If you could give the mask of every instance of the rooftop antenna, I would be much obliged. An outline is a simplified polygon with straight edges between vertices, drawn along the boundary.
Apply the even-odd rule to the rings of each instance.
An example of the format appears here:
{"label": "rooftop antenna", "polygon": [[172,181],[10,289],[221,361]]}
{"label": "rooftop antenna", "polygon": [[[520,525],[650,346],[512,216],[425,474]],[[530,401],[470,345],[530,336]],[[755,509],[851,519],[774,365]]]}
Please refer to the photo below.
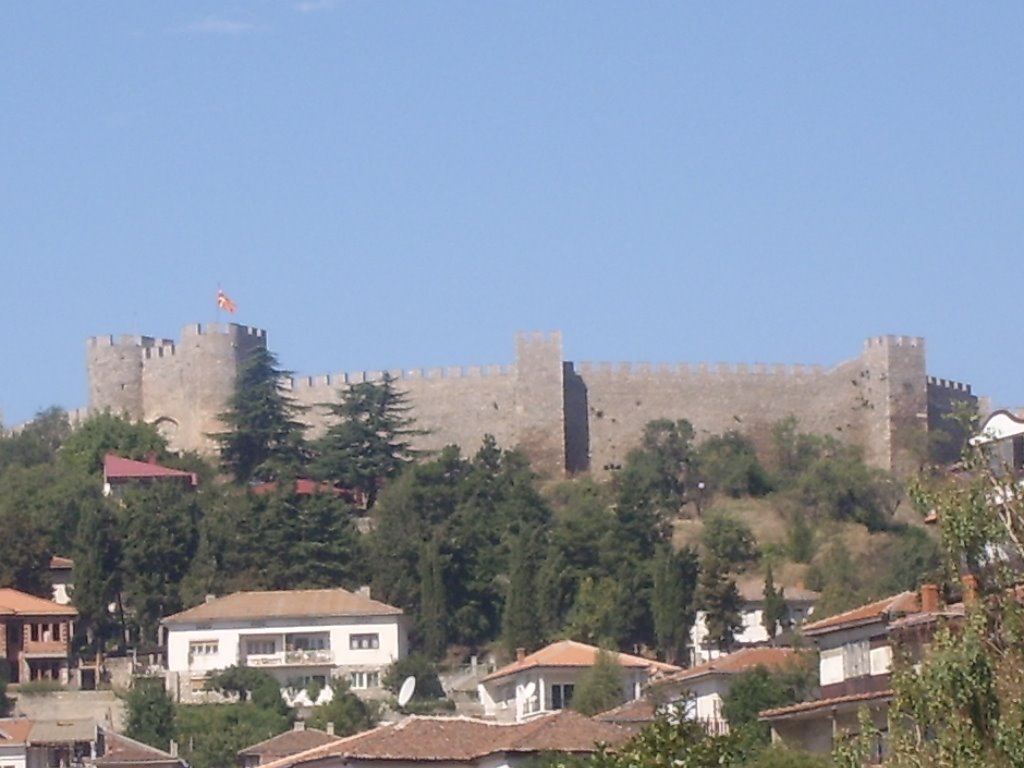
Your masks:
{"label": "rooftop antenna", "polygon": [[413,696],[416,686],[416,680],[415,676],[409,676],[402,683],[398,696],[397,702],[399,707],[404,707]]}

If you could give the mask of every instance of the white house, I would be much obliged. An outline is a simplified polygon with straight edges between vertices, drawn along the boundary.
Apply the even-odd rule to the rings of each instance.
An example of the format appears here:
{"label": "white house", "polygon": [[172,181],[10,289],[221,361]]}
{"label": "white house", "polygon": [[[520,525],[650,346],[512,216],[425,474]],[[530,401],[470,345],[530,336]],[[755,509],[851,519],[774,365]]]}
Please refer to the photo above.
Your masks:
{"label": "white house", "polygon": [[652,688],[653,696],[662,703],[662,707],[675,712],[683,718],[699,722],[712,734],[728,733],[728,723],[722,712],[723,703],[729,692],[733,676],[761,667],[776,671],[799,663],[799,653],[791,648],[757,647],[743,649],[691,668],[670,675],[658,681]]}
{"label": "white house", "polygon": [[370,693],[379,690],[385,669],[408,653],[405,617],[400,609],[371,599],[368,595],[338,588],[294,591],[240,592],[221,598],[209,597],[205,603],[163,619],[167,651],[167,685],[175,699],[187,701],[200,697],[210,674],[236,664],[266,669],[284,686],[304,686],[312,680],[326,686],[332,677],[344,676],[354,690]]}
{"label": "white house", "polygon": [[[531,654],[519,653],[515,662],[497,670],[482,679],[478,688],[485,715],[504,721],[522,721],[542,713],[560,710],[568,706],[580,677],[596,663],[600,648],[570,640],[565,640],[551,644]],[[680,667],[624,653],[615,653],[617,660],[623,671],[623,701],[640,698],[645,686],[657,677],[679,671]]]}
{"label": "white house", "polygon": [[[742,602],[740,613],[742,627],[735,635],[732,649],[769,644],[771,639],[763,623],[764,597],[764,582],[758,579],[748,579],[739,582],[737,586]],[[698,610],[690,635],[691,665],[702,664],[726,654],[709,640],[705,612]],[[797,586],[784,586],[784,597],[788,612],[788,622],[793,626],[799,626],[812,614],[820,593]]]}

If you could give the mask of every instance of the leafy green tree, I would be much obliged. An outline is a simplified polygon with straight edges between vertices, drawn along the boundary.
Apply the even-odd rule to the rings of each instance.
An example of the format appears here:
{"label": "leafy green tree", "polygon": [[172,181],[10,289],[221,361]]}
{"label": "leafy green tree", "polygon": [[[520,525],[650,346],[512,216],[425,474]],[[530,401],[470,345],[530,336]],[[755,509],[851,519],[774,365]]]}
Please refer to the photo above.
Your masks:
{"label": "leafy green tree", "polygon": [[218,443],[223,467],[231,473],[237,483],[259,482],[293,478],[298,474],[308,455],[304,435],[306,427],[297,419],[303,410],[287,393],[281,382],[290,372],[280,370],[275,355],[263,347],[258,347],[250,355],[237,375],[234,393],[228,403],[228,409],[218,416],[228,429],[210,436]]}
{"label": "leafy green tree", "polygon": [[674,553],[668,543],[660,547],[653,563],[652,615],[658,652],[666,662],[676,664],[686,658],[686,648],[695,617],[695,598],[699,567],[696,553],[689,548]]}
{"label": "leafy green tree", "polygon": [[225,694],[236,696],[240,702],[251,702],[254,706],[283,715],[288,715],[290,711],[282,697],[279,683],[266,671],[240,665],[234,665],[218,672],[209,678],[207,687]]}
{"label": "leafy green tree", "polygon": [[730,576],[728,564],[721,560],[712,557],[702,560],[698,586],[698,605],[705,613],[705,622],[709,641],[722,651],[730,650],[736,633],[743,626],[740,614],[741,600],[735,580]]}
{"label": "leafy green tree", "polygon": [[123,570],[123,596],[130,608],[141,639],[146,642],[156,642],[160,618],[183,609],[180,586],[195,556],[198,542],[197,522],[200,513],[194,492],[182,490],[177,484],[156,483],[132,489],[123,495],[117,521],[121,532],[121,562]]}
{"label": "leafy green tree", "polygon": [[351,385],[341,393],[340,402],[324,405],[336,420],[314,447],[318,455],[315,465],[316,476],[362,494],[366,500],[366,508],[373,509],[381,484],[396,477],[406,465],[416,457],[411,440],[426,433],[414,428],[414,420],[409,415],[411,408],[406,394],[398,389],[394,378],[386,373],[379,382],[365,382]]}
{"label": "leafy green tree", "polygon": [[787,552],[793,561],[799,563],[809,563],[815,555],[814,529],[808,524],[803,510],[798,509],[791,516],[786,530],[787,542]]}
{"label": "leafy green tree", "polygon": [[176,709],[175,725],[176,739],[184,748],[182,756],[192,768],[222,768],[234,765],[239,750],[291,729],[291,715],[258,706],[251,702],[228,704],[180,705]]}
{"label": "leafy green tree", "polygon": [[732,570],[743,571],[758,558],[757,544],[752,530],[738,518],[724,513],[718,513],[707,517],[701,536],[702,543],[712,558],[726,565]]}
{"label": "leafy green tree", "polygon": [[771,563],[768,563],[766,570],[763,595],[762,623],[770,639],[775,638],[780,628],[784,627],[787,622],[789,613],[785,598],[784,588],[776,589],[774,581],[774,576]]}
{"label": "leafy green tree", "polygon": [[824,449],[824,437],[799,432],[799,422],[795,417],[790,416],[775,423],[772,427],[771,454],[771,467],[774,471],[777,484],[783,488],[792,488],[811,463],[820,457]]}
{"label": "leafy green tree", "polygon": [[697,453],[701,474],[712,491],[720,492],[735,498],[746,495],[757,497],[767,495],[772,489],[772,483],[768,474],[759,461],[753,442],[747,437],[736,431],[729,431],[721,435],[716,435],[709,438],[701,445]]}
{"label": "leafy green tree", "polygon": [[761,711],[794,703],[804,700],[813,688],[817,671],[813,664],[805,661],[796,661],[788,668],[772,670],[760,665],[732,677],[729,689],[723,700],[722,713],[732,730],[748,730],[753,738],[767,745],[770,735],[769,727],[758,720]]}
{"label": "leafy green tree", "polygon": [[590,644],[603,645],[615,645],[629,631],[619,607],[627,598],[627,590],[619,581],[610,577],[601,577],[596,580],[587,576],[580,583],[578,593],[565,623],[565,632],[570,636]]}
{"label": "leafy green tree", "polygon": [[143,422],[136,422],[126,417],[105,412],[91,415],[64,440],[60,452],[60,460],[74,470],[90,477],[96,477],[102,469],[106,453],[114,453],[121,457],[136,460],[145,460],[150,453],[155,453],[159,459],[166,455],[166,442],[154,426]]}
{"label": "leafy green tree", "polygon": [[336,678],[331,682],[332,696],[331,701],[316,707],[307,722],[311,727],[325,729],[329,723],[333,725],[336,736],[346,736],[368,730],[376,726],[379,716],[375,707],[350,691],[347,683],[342,678]]}
{"label": "leafy green tree", "polygon": [[0,527],[8,543],[3,549],[3,555],[0,559],[0,586],[12,587],[28,593],[47,598],[51,597],[52,591],[49,575],[49,565],[52,552],[48,542],[47,532],[39,521],[22,508],[8,504],[10,500],[0,497]]}
{"label": "leafy green tree", "polygon": [[871,532],[888,529],[902,493],[891,475],[866,465],[861,450],[855,447],[833,443],[827,452],[810,464],[799,477],[797,491],[804,505],[829,519],[864,524]]}
{"label": "leafy green tree", "polygon": [[569,706],[580,713],[591,716],[608,710],[625,701],[624,680],[624,672],[615,654],[602,648],[598,653],[595,663],[578,678]]}
{"label": "leafy green tree", "polygon": [[0,474],[9,466],[31,467],[36,465],[53,463],[59,449],[70,433],[70,426],[66,412],[57,407],[52,407],[36,414],[31,421],[16,433],[5,435],[0,427]]}
{"label": "leafy green tree", "polygon": [[445,694],[439,678],[437,666],[430,658],[423,654],[412,654],[403,659],[398,660],[389,667],[382,680],[383,686],[397,696],[404,681],[410,676],[416,678],[416,684],[412,700],[425,701],[431,701],[444,698]]}
{"label": "leafy green tree", "polygon": [[673,516],[678,514],[686,500],[689,485],[695,473],[696,457],[692,444],[694,433],[692,425],[687,420],[673,421],[666,419],[659,419],[650,422],[645,426],[640,446],[628,453],[619,478],[623,496],[647,499],[658,515]]}
{"label": "leafy green tree", "polygon": [[174,736],[174,725],[175,707],[164,686],[163,680],[159,678],[136,677],[126,699],[126,733],[129,737],[159,749],[166,750]]}

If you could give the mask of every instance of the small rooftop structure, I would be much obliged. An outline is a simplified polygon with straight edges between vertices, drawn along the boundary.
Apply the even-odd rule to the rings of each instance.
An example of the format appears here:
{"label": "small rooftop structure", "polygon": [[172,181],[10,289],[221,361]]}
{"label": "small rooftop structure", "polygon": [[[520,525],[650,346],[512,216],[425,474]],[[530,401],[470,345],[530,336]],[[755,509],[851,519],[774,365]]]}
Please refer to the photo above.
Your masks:
{"label": "small rooftop structure", "polygon": [[173,469],[159,465],[156,461],[156,455],[151,453],[146,461],[140,461],[124,458],[112,453],[107,453],[104,458],[103,464],[104,484],[104,495],[111,495],[117,487],[123,486],[127,483],[137,481],[144,482],[157,480],[174,479],[185,481],[192,487],[196,487],[199,482],[196,473]]}

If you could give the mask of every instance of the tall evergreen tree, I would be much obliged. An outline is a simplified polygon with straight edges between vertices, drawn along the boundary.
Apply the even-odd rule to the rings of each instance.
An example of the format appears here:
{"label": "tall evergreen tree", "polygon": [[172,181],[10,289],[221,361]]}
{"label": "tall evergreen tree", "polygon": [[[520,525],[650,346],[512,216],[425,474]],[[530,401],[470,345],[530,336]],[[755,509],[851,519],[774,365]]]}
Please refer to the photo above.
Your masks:
{"label": "tall evergreen tree", "polygon": [[306,427],[297,418],[303,410],[287,393],[281,382],[290,373],[279,369],[276,356],[265,348],[259,347],[252,352],[239,372],[235,384],[235,391],[228,404],[228,409],[218,416],[228,429],[210,436],[219,444],[222,464],[239,483],[293,478],[298,474],[307,456],[304,434]]}
{"label": "tall evergreen tree", "polygon": [[435,540],[425,544],[420,566],[421,596],[419,617],[421,642],[424,654],[431,659],[441,659],[447,646],[447,625],[448,621],[443,568],[439,544]]}
{"label": "tall evergreen tree", "polygon": [[740,615],[741,600],[736,583],[729,573],[728,564],[713,557],[708,557],[702,562],[698,590],[698,605],[705,613],[705,622],[708,633],[708,639],[721,651],[728,651],[734,642],[735,633],[743,626]]}
{"label": "tall evergreen tree", "polygon": [[175,707],[166,690],[161,678],[136,677],[126,700],[126,714],[127,720],[126,735],[151,746],[166,750],[174,734],[174,723]]}
{"label": "tall evergreen tree", "polygon": [[674,553],[669,543],[660,547],[653,564],[652,612],[657,649],[667,663],[678,664],[686,657],[686,648],[695,617],[695,596],[699,569],[696,553],[689,548]]}
{"label": "tall evergreen tree", "polygon": [[522,532],[515,538],[512,548],[508,589],[505,600],[502,629],[505,647],[511,654],[521,647],[530,652],[540,647],[544,641],[542,617],[538,607],[536,570],[538,537]]}
{"label": "tall evergreen tree", "polygon": [[774,640],[780,628],[784,627],[788,616],[788,612],[784,592],[784,588],[776,590],[772,566],[768,563],[766,571],[763,595],[762,623],[769,637]]}
{"label": "tall evergreen tree", "polygon": [[122,588],[122,577],[121,546],[118,525],[114,509],[106,500],[83,509],[76,534],[74,551],[74,584],[71,596],[72,602],[79,613],[78,630],[85,632],[88,643],[97,650],[101,650],[103,641],[110,635],[115,623],[108,606],[117,601]]}
{"label": "tall evergreen tree", "polygon": [[414,428],[406,394],[398,389],[394,378],[386,373],[379,382],[364,382],[352,385],[341,394],[340,402],[324,405],[336,420],[315,446],[318,455],[315,465],[316,476],[362,494],[369,510],[375,505],[381,483],[395,478],[405,465],[417,455],[411,444],[411,438],[426,432]]}

